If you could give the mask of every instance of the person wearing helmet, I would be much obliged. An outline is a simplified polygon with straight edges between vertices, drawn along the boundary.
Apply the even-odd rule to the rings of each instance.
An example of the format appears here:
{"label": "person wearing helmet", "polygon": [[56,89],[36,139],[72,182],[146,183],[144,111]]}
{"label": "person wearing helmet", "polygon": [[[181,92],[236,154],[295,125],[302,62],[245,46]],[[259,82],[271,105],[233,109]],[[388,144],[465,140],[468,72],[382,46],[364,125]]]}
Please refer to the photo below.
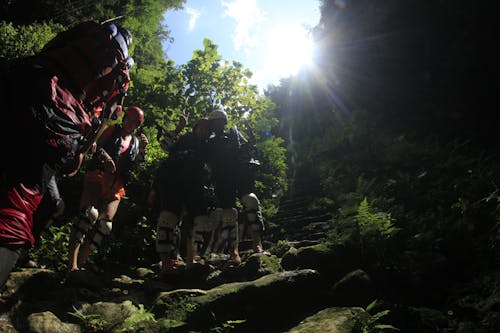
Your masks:
{"label": "person wearing helmet", "polygon": [[[252,238],[253,248],[256,253],[268,253],[263,250],[261,234],[264,229],[260,205],[254,189],[254,167],[260,164],[254,157],[255,151],[255,146],[247,140],[238,130],[236,126],[226,130],[228,118],[226,112],[222,109],[216,109],[209,114],[209,118],[214,135],[209,138],[209,162],[214,178],[217,204],[217,208],[212,214],[221,231],[218,244],[215,249],[221,250],[226,245],[229,249],[232,260],[237,264],[241,263],[238,247],[239,236],[244,236],[244,231],[249,230]],[[243,208],[241,225],[238,225],[239,214],[236,208],[236,197],[240,199]],[[249,137],[254,140],[253,133],[249,133]]]}
{"label": "person wearing helmet", "polygon": [[[36,222],[33,216],[46,192],[49,181],[56,173],[70,176],[75,174],[81,165],[84,156],[92,146],[104,125],[119,108],[130,82],[129,67],[131,63],[128,54],[127,38],[121,38],[126,42],[119,44],[118,28],[115,33],[99,22],[93,21],[79,24],[59,34],[40,52],[32,56],[15,60],[9,66],[7,73],[0,79],[7,83],[2,89],[3,121],[12,129],[0,132],[2,142],[8,142],[3,151],[7,158],[1,162],[2,185],[0,189],[0,288],[4,284],[22,248],[31,248],[35,242],[34,231]],[[96,119],[94,111],[98,108],[104,109],[100,117]]]}
{"label": "person wearing helmet", "polygon": [[208,120],[203,118],[195,121],[190,132],[178,136],[178,134],[187,120],[182,117],[174,135],[167,135],[163,146],[169,154],[158,169],[153,182],[149,197],[149,203],[153,206],[152,214],[157,224],[157,234],[156,249],[163,265],[159,276],[167,276],[178,273],[177,259],[182,249],[179,249],[179,229],[185,234],[185,262],[189,268],[197,264],[195,258],[205,244],[203,236],[205,232],[210,232],[210,226],[207,213],[207,192],[208,174],[205,163],[206,157],[206,143],[210,133]]}
{"label": "person wearing helmet", "polygon": [[113,219],[116,213],[121,199],[125,194],[125,186],[132,171],[144,161],[148,140],[145,134],[141,133],[139,137],[134,134],[144,120],[144,113],[138,106],[131,106],[124,113],[121,125],[117,124],[107,127],[97,141],[96,154],[95,152],[87,167],[87,171],[84,177],[83,190],[80,201],[80,217],[73,226],[69,243],[69,260],[70,270],[77,270],[83,266],[89,256],[101,243],[103,239],[111,233]]}

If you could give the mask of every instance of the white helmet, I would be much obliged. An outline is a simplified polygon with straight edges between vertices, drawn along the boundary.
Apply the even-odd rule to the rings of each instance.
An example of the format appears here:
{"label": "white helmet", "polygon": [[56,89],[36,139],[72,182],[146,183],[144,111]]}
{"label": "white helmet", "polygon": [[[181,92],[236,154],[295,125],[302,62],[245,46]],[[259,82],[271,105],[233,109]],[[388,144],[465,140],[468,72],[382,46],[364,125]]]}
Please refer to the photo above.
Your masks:
{"label": "white helmet", "polygon": [[228,117],[226,111],[225,111],[221,108],[214,110],[208,115],[208,119],[211,120],[224,119],[227,123]]}

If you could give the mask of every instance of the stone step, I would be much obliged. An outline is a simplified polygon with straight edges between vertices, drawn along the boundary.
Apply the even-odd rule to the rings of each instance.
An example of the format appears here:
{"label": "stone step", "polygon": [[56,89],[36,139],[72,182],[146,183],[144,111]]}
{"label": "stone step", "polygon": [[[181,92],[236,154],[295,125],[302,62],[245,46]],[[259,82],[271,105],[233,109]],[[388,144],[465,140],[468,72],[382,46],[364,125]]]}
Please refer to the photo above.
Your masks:
{"label": "stone step", "polygon": [[272,219],[271,222],[282,225],[287,226],[287,225],[304,224],[308,224],[316,222],[327,222],[331,221],[332,217],[330,214],[323,214],[325,215],[313,216],[306,216],[306,215],[291,217],[293,218],[278,220]]}
{"label": "stone step", "polygon": [[312,201],[313,200],[309,197],[300,197],[302,198],[286,199],[282,199],[279,204],[279,208],[282,209],[288,209],[286,208],[301,206],[301,207],[308,206]]}

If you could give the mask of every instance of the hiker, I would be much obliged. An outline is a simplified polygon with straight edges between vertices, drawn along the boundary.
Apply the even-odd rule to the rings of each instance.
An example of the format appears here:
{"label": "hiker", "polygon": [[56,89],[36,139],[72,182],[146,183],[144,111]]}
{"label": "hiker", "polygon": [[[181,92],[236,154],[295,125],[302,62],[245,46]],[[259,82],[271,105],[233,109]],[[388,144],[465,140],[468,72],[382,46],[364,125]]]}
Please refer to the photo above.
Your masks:
{"label": "hiker", "polygon": [[41,201],[49,181],[55,173],[73,176],[80,167],[83,158],[95,141],[102,127],[115,112],[120,111],[121,103],[130,83],[129,68],[134,62],[128,55],[128,48],[131,42],[130,32],[113,24],[101,24],[97,22],[85,22],[59,34],[38,54],[17,61],[11,65],[4,79],[6,83],[2,98],[4,106],[3,121],[9,128],[0,132],[2,142],[7,142],[3,153],[10,158],[3,160],[1,166],[0,211],[0,288],[4,284],[17,259],[22,248],[32,247],[35,241],[33,215]]}
{"label": "hiker", "polygon": [[131,106],[125,111],[121,124],[111,125],[107,127],[97,141],[97,150],[88,164],[83,184],[83,190],[80,201],[80,217],[73,226],[69,242],[69,260],[70,270],[77,270],[83,267],[91,253],[100,246],[103,239],[111,233],[113,221],[121,199],[126,194],[125,187],[132,171],[144,161],[148,140],[145,134],[141,133],[138,138],[134,133],[144,120],[144,113],[138,106]]}
{"label": "hiker", "polygon": [[[211,122],[211,126],[213,133],[208,142],[209,156],[209,162],[214,180],[217,205],[217,209],[211,214],[220,226],[221,231],[219,237],[219,244],[228,243],[231,260],[236,264],[241,263],[238,247],[239,236],[238,227],[238,211],[236,207],[236,198],[239,198],[243,207],[241,226],[243,230],[248,229],[252,238],[253,250],[257,253],[268,253],[263,250],[261,235],[264,229],[264,225],[261,212],[259,200],[255,193],[254,186],[254,168],[260,164],[255,158],[255,146],[244,138],[235,125],[226,131],[228,117],[226,112],[221,108],[211,112],[208,118]],[[249,136],[254,140],[252,131]]]}
{"label": "hiker", "polygon": [[[189,268],[197,264],[195,258],[203,244],[203,232],[210,228],[207,212],[206,187],[208,177],[205,163],[206,141],[209,135],[208,120],[203,118],[194,122],[191,132],[178,136],[179,129],[186,120],[181,120],[181,125],[177,126],[176,135],[167,136],[169,142],[162,146],[169,152],[169,156],[162,164],[156,173],[148,201],[153,205],[153,214],[157,222],[157,234],[156,249],[162,262],[162,269],[159,276],[167,276],[177,273],[178,245],[179,241],[178,233],[179,225],[182,219],[183,228],[186,232],[186,257],[185,262]],[[177,137],[172,142],[171,137]]]}

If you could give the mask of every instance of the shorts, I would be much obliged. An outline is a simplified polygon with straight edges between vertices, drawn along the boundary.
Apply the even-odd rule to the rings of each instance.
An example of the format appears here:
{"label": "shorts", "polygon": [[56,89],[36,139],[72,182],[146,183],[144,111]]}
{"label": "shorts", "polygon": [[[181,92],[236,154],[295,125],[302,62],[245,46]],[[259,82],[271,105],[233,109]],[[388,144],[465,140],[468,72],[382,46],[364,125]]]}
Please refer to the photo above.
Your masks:
{"label": "shorts", "polygon": [[123,179],[119,176],[115,174],[110,174],[98,169],[96,170],[87,171],[84,180],[86,183],[90,183],[99,184],[100,188],[100,192],[99,194],[102,200],[110,202],[111,201],[119,200],[126,195]]}

